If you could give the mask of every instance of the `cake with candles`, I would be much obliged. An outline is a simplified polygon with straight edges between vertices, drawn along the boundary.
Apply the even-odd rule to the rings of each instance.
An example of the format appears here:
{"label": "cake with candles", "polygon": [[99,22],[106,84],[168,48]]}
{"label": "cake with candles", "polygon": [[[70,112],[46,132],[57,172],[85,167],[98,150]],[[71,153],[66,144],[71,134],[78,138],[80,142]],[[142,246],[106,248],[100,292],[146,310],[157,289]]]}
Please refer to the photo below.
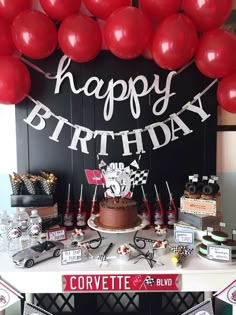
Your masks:
{"label": "cake with candles", "polygon": [[137,202],[132,197],[133,190],[136,185],[143,185],[146,183],[148,175],[148,170],[140,170],[136,161],[134,161],[126,168],[122,162],[116,163],[110,163],[108,166],[103,160],[100,164],[100,169],[104,191],[104,199],[99,202],[99,214],[94,221],[97,226],[112,230],[120,230],[134,228],[138,226],[142,223],[142,219],[138,214],[138,209]]}

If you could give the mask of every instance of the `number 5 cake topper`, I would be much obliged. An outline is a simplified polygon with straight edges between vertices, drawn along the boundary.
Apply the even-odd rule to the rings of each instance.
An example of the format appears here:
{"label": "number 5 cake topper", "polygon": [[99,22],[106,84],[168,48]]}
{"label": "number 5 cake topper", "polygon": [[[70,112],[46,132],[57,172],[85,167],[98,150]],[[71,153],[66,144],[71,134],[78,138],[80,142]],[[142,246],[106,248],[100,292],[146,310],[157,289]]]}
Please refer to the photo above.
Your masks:
{"label": "number 5 cake topper", "polygon": [[125,167],[124,162],[113,162],[108,165],[102,160],[98,162],[99,170],[85,170],[87,178],[89,184],[101,185],[104,187],[104,191],[105,197],[110,198],[118,197],[127,198],[131,198],[132,196],[134,187],[138,185],[142,185],[146,184],[148,177],[149,169],[141,170],[136,160],[135,160],[129,165]]}

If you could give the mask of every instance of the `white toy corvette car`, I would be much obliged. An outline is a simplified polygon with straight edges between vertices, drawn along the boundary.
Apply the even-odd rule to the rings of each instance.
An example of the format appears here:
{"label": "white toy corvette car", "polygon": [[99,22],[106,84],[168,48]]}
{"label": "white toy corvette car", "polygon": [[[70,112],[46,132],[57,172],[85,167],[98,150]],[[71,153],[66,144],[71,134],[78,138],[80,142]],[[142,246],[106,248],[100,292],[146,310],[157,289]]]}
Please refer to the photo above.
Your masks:
{"label": "white toy corvette car", "polygon": [[55,257],[59,257],[60,255],[60,251],[63,247],[64,249],[64,244],[62,242],[56,241],[46,241],[42,243],[39,242],[39,243],[35,245],[19,251],[12,256],[13,261],[17,266],[30,268],[35,264],[49,258]]}

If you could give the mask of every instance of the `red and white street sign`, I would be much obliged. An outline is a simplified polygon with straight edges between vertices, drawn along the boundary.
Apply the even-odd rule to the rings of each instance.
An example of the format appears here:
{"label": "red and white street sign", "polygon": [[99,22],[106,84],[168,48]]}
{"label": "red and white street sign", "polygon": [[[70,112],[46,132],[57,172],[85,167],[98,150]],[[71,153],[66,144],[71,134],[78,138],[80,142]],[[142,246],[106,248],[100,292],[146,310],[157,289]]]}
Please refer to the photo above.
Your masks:
{"label": "red and white street sign", "polygon": [[110,291],[179,291],[181,288],[180,274],[93,274],[91,275],[63,275],[62,280],[63,292],[87,292],[95,291],[103,292]]}

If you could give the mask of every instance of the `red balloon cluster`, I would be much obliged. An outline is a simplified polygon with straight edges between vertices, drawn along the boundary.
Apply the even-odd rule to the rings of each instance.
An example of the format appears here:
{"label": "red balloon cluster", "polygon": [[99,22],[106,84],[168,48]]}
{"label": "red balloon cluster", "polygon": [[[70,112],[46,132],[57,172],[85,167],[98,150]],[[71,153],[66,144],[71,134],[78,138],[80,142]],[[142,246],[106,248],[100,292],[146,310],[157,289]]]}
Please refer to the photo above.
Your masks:
{"label": "red balloon cluster", "polygon": [[[152,60],[160,67],[167,70],[176,70],[186,65],[190,60],[194,61],[199,71],[210,78],[217,78],[221,80],[218,85],[217,98],[222,107],[232,112],[236,112],[235,91],[232,82],[236,83],[236,58],[234,52],[236,48],[236,35],[220,28],[232,11],[233,5],[233,0],[138,0],[139,7],[131,6],[131,0],[0,0],[0,65],[5,64],[9,65],[9,74],[1,69],[0,78],[0,103],[5,104],[18,103],[30,90],[30,78],[26,67],[19,59],[17,64],[15,56],[22,54],[31,59],[43,59],[52,54],[57,47],[61,49],[63,53],[76,62],[88,62],[95,58],[104,46],[116,56],[123,59],[131,59],[141,56]],[[19,80],[20,84],[11,84],[20,75],[25,76],[26,80]],[[39,9],[32,9],[34,4],[39,5]],[[8,79],[12,76],[12,80]]]}
{"label": "red balloon cluster", "polygon": [[217,28],[223,24],[230,14],[232,10],[233,6],[233,0],[184,0],[183,8],[186,14],[192,19],[196,26],[198,30],[202,32],[211,30],[212,29]]}
{"label": "red balloon cluster", "polygon": [[104,35],[106,43],[111,52],[116,56],[123,59],[132,59],[137,57],[142,54],[142,53],[148,44],[151,38],[152,34],[152,27],[149,21],[142,11],[134,7],[126,6],[116,10],[109,16],[106,22],[104,29]]}
{"label": "red balloon cluster", "polygon": [[29,72],[26,66],[20,60],[13,56],[1,56],[0,61],[0,104],[14,104],[19,102],[23,100],[27,95],[30,89],[31,81]]}
{"label": "red balloon cluster", "polygon": [[102,36],[100,28],[97,22],[90,17],[80,14],[76,14],[69,16],[64,20],[60,26],[58,34],[58,39],[59,45],[64,54],[71,58],[73,60],[77,62],[85,62],[89,61],[93,59],[97,56],[101,49],[102,43]]}
{"label": "red balloon cluster", "polygon": [[234,113],[236,113],[236,72],[226,77],[225,77],[219,82],[217,90],[217,98],[222,108],[229,112]]}
{"label": "red balloon cluster", "polygon": [[80,8],[82,0],[40,0],[40,3],[43,9],[49,17],[55,20],[59,21],[63,21],[66,17],[75,13],[79,13]]}
{"label": "red balloon cluster", "polygon": [[139,5],[140,7],[147,16],[149,18],[154,22],[160,23],[162,21],[166,18],[175,13],[179,12],[181,8],[183,0],[139,0]]}
{"label": "red balloon cluster", "polygon": [[12,22],[17,15],[21,12],[25,10],[30,9],[32,5],[32,0],[0,0],[0,16],[5,18],[6,19],[10,22]]}
{"label": "red balloon cluster", "polygon": [[198,36],[196,28],[194,24],[189,17],[184,14],[180,13],[175,14],[171,15],[165,19],[158,25],[154,34],[151,50],[152,55],[155,62],[161,67],[165,69],[172,70],[178,69],[186,64],[194,55],[197,47],[198,41]]}
{"label": "red balloon cluster", "polygon": [[215,29],[205,33],[200,40],[197,52],[196,51],[195,62],[200,72],[209,77],[214,78],[221,78],[230,74],[236,69],[236,61],[235,54],[231,52],[236,51],[236,36],[229,32],[225,30],[221,29]]}
{"label": "red balloon cluster", "polygon": [[56,47],[57,43],[57,33],[55,25],[49,17],[43,13],[35,10],[25,10],[18,14],[14,20],[12,24],[12,37],[15,45],[21,53],[33,59],[42,59],[47,57],[52,54]]}
{"label": "red balloon cluster", "polygon": [[84,3],[89,12],[94,16],[95,16],[100,19],[104,20],[108,18],[111,13],[117,9],[124,6],[129,6],[130,4],[130,0],[84,0]]}

